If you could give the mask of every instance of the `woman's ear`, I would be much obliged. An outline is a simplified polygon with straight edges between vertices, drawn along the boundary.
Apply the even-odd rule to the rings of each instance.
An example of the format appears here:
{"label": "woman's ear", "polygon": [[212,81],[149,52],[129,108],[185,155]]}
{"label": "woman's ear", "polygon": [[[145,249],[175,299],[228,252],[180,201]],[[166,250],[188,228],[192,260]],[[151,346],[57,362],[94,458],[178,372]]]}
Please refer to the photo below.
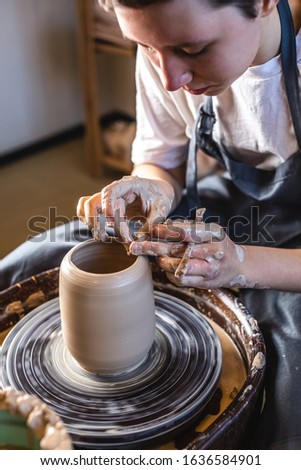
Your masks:
{"label": "woman's ear", "polygon": [[279,0],[261,0],[259,3],[259,7],[258,16],[264,17],[269,15],[274,11],[277,6],[277,5],[279,2]]}

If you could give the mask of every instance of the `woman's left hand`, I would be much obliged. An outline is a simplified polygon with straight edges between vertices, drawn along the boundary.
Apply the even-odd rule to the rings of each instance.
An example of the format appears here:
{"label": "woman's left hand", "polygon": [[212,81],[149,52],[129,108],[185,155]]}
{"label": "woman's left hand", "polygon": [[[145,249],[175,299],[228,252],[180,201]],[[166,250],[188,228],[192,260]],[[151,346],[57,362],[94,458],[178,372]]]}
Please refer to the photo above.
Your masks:
{"label": "woman's left hand", "polygon": [[243,264],[245,252],[244,248],[233,243],[220,225],[202,222],[195,222],[184,220],[170,220],[163,224],[159,224],[151,226],[151,239],[146,241],[133,241],[130,246],[130,252],[136,255],[152,255],[157,257],[158,264],[166,273],[169,280],[179,286],[187,286],[204,288],[235,287],[246,287],[246,282],[243,272]]}

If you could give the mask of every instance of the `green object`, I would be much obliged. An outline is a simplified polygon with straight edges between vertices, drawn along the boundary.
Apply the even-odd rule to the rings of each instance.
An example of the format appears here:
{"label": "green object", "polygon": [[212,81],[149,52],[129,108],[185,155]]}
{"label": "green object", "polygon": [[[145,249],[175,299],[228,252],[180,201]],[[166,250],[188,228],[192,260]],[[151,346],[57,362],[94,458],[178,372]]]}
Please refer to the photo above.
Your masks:
{"label": "green object", "polygon": [[23,417],[16,415],[11,414],[8,410],[0,410],[0,449],[6,449],[41,450],[39,441],[32,430],[27,426],[26,421]]}

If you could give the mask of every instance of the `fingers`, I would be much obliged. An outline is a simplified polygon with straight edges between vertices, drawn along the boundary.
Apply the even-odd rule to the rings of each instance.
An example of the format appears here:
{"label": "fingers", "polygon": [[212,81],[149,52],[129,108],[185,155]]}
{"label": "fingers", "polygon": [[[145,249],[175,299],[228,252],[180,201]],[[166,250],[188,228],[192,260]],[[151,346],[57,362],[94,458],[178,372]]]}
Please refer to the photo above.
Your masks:
{"label": "fingers", "polygon": [[162,224],[156,224],[151,227],[151,235],[159,239],[167,241],[174,241],[199,244],[202,243],[214,241],[223,241],[226,235],[222,227],[214,223],[197,222],[197,223],[183,219],[185,220],[169,220]]}
{"label": "fingers", "polygon": [[202,278],[202,282],[214,279],[220,274],[224,257],[224,253],[219,248],[213,244],[195,245],[188,245],[185,243],[176,243],[156,242],[145,241],[141,242],[132,242],[129,248],[129,252],[136,255],[148,255],[157,257],[157,262],[162,269],[173,277],[173,279],[177,279],[176,285],[187,285],[192,281],[194,286],[195,278]]}
{"label": "fingers", "polygon": [[137,242],[133,241],[129,248],[130,253],[136,255],[162,256],[171,256],[180,258],[184,253],[186,248],[186,244],[182,243],[167,243],[163,242],[141,241]]}
{"label": "fingers", "polygon": [[185,275],[188,271],[189,266],[189,262],[190,258],[192,255],[193,244],[188,244],[183,256],[174,274],[175,274],[176,277],[181,277]]}
{"label": "fingers", "polygon": [[[105,187],[101,192],[91,196],[81,197],[78,203],[77,210],[78,217],[86,223],[91,230],[93,230],[96,238],[102,238],[105,234],[105,222],[114,227],[116,235],[123,241],[129,243],[132,239],[126,214],[127,205],[131,204],[139,197],[143,214],[136,214],[145,220],[141,232],[146,232],[149,236],[149,227],[152,222],[160,220],[165,220],[171,208],[172,204],[173,191],[170,190],[170,184],[166,185],[163,181],[154,179],[147,179],[136,176],[126,176],[121,179],[113,182]],[[104,218],[99,215],[103,214]]]}
{"label": "fingers", "polygon": [[156,180],[147,179],[136,176],[125,176],[120,180],[115,181],[104,188],[102,192],[102,210],[104,211],[106,218],[114,218],[116,209],[118,209],[120,204],[123,207],[134,202],[138,198],[140,198],[143,210],[145,214],[155,214],[162,213],[166,217],[171,207],[171,202],[164,192],[163,183]]}
{"label": "fingers", "polygon": [[115,221],[116,215],[117,210],[120,215],[124,216],[125,210],[126,205],[134,202],[137,197],[136,193],[133,190],[133,184],[131,183],[132,177],[123,177],[122,179],[113,182],[105,187],[102,191],[102,210],[108,220]]}
{"label": "fingers", "polygon": [[[133,241],[130,246],[130,252],[135,255],[165,256],[168,256],[176,258],[182,258],[187,248],[187,243],[181,242],[171,243],[167,243],[164,241]],[[220,244],[218,243],[205,243],[200,245],[192,245],[190,250],[189,257],[201,260],[204,259],[208,261],[215,260],[219,261],[224,257],[224,253]]]}
{"label": "fingers", "polygon": [[175,277],[180,278],[187,276],[201,276],[207,279],[211,279],[215,277],[219,271],[220,267],[220,262],[216,260],[212,257],[208,257],[207,259],[199,259],[191,258],[186,261],[185,266],[185,271],[183,268],[179,273],[179,268],[181,264],[182,259],[169,257],[159,257],[157,261],[160,267],[164,270],[174,275]]}
{"label": "fingers", "polygon": [[136,176],[126,176],[120,180],[112,183],[102,190],[102,208],[108,220],[113,220],[116,234],[121,238],[128,243],[132,241],[131,235],[126,217],[126,206],[132,203],[139,197],[143,214],[137,214],[144,222],[136,234],[140,239],[144,236],[149,237],[149,230],[150,224],[161,219],[162,223],[166,218],[171,208],[172,202],[169,197],[164,191],[164,185],[162,181],[141,178]]}
{"label": "fingers", "polygon": [[77,215],[81,220],[87,224],[90,229],[91,229],[97,224],[97,220],[98,214],[101,208],[101,193],[98,193],[92,196],[85,196],[80,198],[78,202],[76,211]]}
{"label": "fingers", "polygon": [[213,287],[212,282],[213,281],[207,280],[202,276],[190,276],[176,277],[176,276],[172,274],[167,272],[166,275],[169,280],[174,284],[180,287],[194,287],[206,289]]}
{"label": "fingers", "polygon": [[130,177],[124,177],[123,179],[114,182],[105,187],[102,191],[91,196],[84,196],[79,199],[77,207],[77,216],[87,224],[88,226],[93,227],[97,224],[98,213],[104,213],[105,218],[110,222],[115,222],[116,215],[117,211],[119,217],[124,216],[125,208],[126,204],[133,202],[136,197],[131,191],[131,186]]}
{"label": "fingers", "polygon": [[182,260],[173,258],[161,257],[157,259],[159,265],[165,272],[168,279],[174,284],[180,287],[195,287],[207,289],[210,288],[220,287],[219,277],[224,271],[224,266],[212,257],[204,260],[189,259],[185,264],[185,272],[181,269],[180,274],[182,275],[178,275]]}
{"label": "fingers", "polygon": [[101,212],[99,212],[101,197],[100,193],[93,196],[86,196],[79,199],[76,212],[78,217],[87,225],[92,232],[93,236],[96,240],[106,241],[106,222],[105,218]]}
{"label": "fingers", "polygon": [[[108,224],[114,226],[116,235],[121,239],[127,241],[131,241],[130,231],[125,216],[126,203],[131,202],[131,197],[123,199],[119,197],[120,189],[115,192],[116,188],[119,189],[118,182],[114,182],[103,189],[102,191],[91,196],[84,196],[79,199],[77,207],[77,216],[92,230],[94,238],[103,241],[106,239],[106,225]],[[129,181],[125,186],[124,191],[130,186]]]}
{"label": "fingers", "polygon": [[84,196],[79,199],[76,209],[76,214],[78,218],[84,222],[85,220],[84,205],[85,201],[90,197],[88,196]]}
{"label": "fingers", "polygon": [[191,222],[183,220],[178,223],[173,221],[162,224],[157,224],[150,227],[149,241],[143,241],[133,242],[130,247],[131,253],[137,255],[142,254],[158,256],[158,255],[180,257],[184,254],[187,244],[191,244],[191,249],[188,257],[202,258],[207,257],[210,250],[212,256],[216,259],[220,259],[224,254],[221,250],[221,246],[225,233],[222,228],[216,224],[210,224],[200,223],[197,232],[191,228]]}
{"label": "fingers", "polygon": [[114,225],[115,237],[119,240],[127,244],[128,244],[132,241],[132,237],[130,231],[129,225],[127,220],[125,216],[120,214],[124,214],[125,208],[125,206],[123,210],[124,211],[118,210],[115,211],[114,221]]}

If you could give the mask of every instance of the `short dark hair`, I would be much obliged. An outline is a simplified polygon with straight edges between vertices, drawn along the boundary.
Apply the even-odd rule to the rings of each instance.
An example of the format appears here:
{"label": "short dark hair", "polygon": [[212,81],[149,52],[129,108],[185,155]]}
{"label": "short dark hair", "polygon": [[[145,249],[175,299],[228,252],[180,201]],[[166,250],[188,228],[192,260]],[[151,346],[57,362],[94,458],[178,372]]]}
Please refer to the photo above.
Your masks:
{"label": "short dark hair", "polygon": [[[220,7],[228,5],[232,5],[242,10],[247,17],[254,18],[258,15],[257,5],[259,0],[206,0],[214,7]],[[168,2],[173,0],[108,0],[104,1],[100,0],[100,3],[111,4],[111,6],[121,4],[119,5],[127,6],[131,8],[142,8],[142,7],[161,2]]]}

